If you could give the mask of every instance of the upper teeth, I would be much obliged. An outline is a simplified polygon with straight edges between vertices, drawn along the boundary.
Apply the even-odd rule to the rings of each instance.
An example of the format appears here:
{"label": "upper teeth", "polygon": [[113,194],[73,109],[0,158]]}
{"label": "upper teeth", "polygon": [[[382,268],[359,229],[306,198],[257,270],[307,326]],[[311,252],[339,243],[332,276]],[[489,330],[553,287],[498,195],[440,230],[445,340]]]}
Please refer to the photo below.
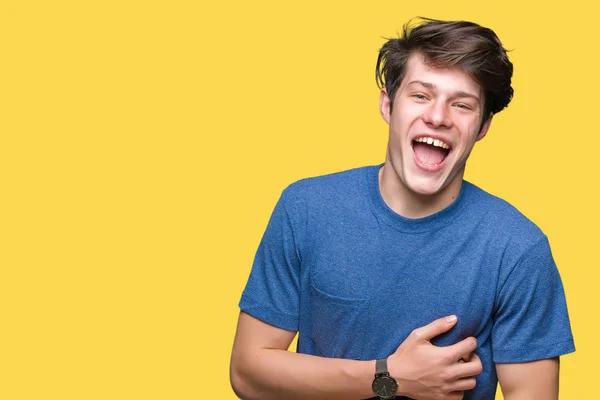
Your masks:
{"label": "upper teeth", "polygon": [[432,137],[421,137],[414,140],[417,142],[421,142],[438,147],[440,147],[446,149],[450,149],[450,146],[444,142],[440,140],[431,138]]}

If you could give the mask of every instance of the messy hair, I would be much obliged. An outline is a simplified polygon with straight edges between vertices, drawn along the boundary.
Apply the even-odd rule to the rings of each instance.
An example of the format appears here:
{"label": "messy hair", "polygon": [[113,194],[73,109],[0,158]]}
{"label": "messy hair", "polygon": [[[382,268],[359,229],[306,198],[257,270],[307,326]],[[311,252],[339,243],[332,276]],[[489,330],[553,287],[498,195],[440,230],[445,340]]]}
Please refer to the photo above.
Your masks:
{"label": "messy hair", "polygon": [[410,56],[416,53],[421,54],[429,65],[439,68],[459,67],[480,84],[484,92],[484,112],[482,116],[482,122],[488,118],[490,113],[496,114],[506,107],[512,99],[514,91],[511,85],[513,66],[508,58],[506,50],[495,33],[490,29],[471,22],[463,21],[444,21],[425,18],[419,18],[416,23],[412,20],[405,24],[399,38],[389,39],[379,51],[376,68],[376,79],[380,88],[385,87],[390,100],[390,108],[392,107],[395,95],[405,74],[405,67]]}

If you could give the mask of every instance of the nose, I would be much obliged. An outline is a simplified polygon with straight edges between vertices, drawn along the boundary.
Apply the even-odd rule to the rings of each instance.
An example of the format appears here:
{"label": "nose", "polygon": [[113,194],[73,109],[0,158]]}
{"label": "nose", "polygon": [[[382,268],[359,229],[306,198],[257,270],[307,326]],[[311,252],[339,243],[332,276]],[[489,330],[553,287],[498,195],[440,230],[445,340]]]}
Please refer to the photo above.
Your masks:
{"label": "nose", "polygon": [[428,108],[425,111],[423,115],[423,119],[429,126],[436,127],[442,127],[449,128],[452,124],[450,116],[450,111],[444,101],[437,100],[430,103]]}

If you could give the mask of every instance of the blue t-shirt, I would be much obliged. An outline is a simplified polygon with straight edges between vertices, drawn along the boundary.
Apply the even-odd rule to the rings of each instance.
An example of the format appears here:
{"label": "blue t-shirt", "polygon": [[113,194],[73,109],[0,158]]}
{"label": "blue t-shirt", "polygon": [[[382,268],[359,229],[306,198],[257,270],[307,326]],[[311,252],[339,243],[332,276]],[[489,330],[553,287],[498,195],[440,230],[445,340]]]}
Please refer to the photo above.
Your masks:
{"label": "blue t-shirt", "polygon": [[509,204],[464,181],[458,198],[444,210],[424,218],[408,219],[397,214],[387,206],[380,194],[378,179],[379,165],[299,181],[289,186],[283,193],[275,208],[257,252],[250,276],[240,302],[240,309],[276,327],[299,332],[297,352],[327,357],[368,360],[390,356],[413,330],[443,316],[456,314],[459,322],[449,331],[431,341],[437,345],[450,345],[472,335],[478,339],[477,353],[483,365],[483,372],[477,376],[477,388],[465,393],[465,399],[494,399],[497,379],[494,363],[514,363],[549,358],[575,351],[561,279],[552,257],[547,238],[540,229]]}

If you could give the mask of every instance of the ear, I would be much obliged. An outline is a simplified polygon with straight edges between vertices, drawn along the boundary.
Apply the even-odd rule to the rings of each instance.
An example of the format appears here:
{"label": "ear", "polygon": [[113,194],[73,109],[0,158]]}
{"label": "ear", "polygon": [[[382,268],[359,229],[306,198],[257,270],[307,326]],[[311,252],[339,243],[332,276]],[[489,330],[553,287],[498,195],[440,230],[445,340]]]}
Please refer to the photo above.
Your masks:
{"label": "ear", "polygon": [[380,113],[384,120],[389,124],[390,124],[391,114],[391,102],[389,97],[385,88],[382,88],[380,94],[380,99],[379,103]]}
{"label": "ear", "polygon": [[482,139],[486,136],[488,130],[489,130],[493,117],[493,113],[490,113],[489,117],[487,119],[482,125],[479,133],[477,137],[476,141],[478,141]]}

